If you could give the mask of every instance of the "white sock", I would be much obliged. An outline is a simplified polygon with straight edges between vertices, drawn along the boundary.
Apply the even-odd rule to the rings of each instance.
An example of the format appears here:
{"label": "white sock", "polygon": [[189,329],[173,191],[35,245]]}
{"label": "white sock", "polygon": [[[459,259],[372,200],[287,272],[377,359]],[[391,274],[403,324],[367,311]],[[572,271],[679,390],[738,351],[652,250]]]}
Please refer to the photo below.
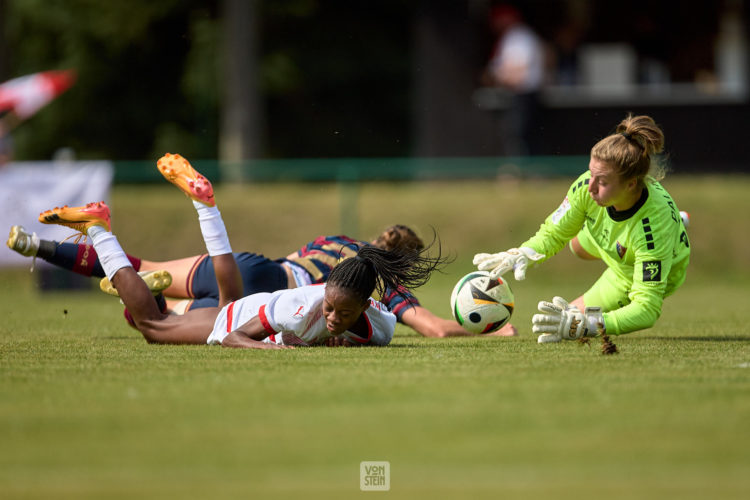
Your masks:
{"label": "white sock", "polygon": [[217,206],[210,207],[200,202],[193,200],[193,204],[198,212],[200,227],[209,256],[228,254],[232,252],[225,226]]}
{"label": "white sock", "polygon": [[87,232],[98,255],[99,261],[107,276],[111,280],[119,269],[126,267],[133,267],[131,263],[114,235],[101,226],[96,225],[89,228]]}

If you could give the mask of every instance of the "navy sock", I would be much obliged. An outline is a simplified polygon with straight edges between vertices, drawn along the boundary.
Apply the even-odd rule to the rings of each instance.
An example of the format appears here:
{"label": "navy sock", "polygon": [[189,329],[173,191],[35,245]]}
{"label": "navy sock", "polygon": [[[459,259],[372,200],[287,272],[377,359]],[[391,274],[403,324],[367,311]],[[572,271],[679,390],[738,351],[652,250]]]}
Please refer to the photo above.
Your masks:
{"label": "navy sock", "polygon": [[[85,276],[104,277],[106,274],[98,259],[98,255],[93,246],[89,244],[59,243],[53,241],[41,240],[37,257],[57,266]],[[140,270],[141,260],[137,258],[127,255],[127,257],[133,265],[136,271]]]}

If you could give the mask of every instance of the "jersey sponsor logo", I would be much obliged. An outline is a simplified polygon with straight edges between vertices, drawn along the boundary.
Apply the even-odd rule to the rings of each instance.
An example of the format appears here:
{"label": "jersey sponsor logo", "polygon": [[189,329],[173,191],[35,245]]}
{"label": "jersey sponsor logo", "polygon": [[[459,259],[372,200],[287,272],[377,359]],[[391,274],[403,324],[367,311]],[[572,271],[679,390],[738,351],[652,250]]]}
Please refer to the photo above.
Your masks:
{"label": "jersey sponsor logo", "polygon": [[618,240],[616,243],[616,250],[621,260],[627,252],[627,248],[621,245],[621,244]]}
{"label": "jersey sponsor logo", "polygon": [[570,202],[567,195],[561,204],[556,211],[552,214],[551,219],[554,224],[558,224],[564,215],[569,211],[571,207]]}
{"label": "jersey sponsor logo", "polygon": [[297,311],[293,314],[293,317],[303,317],[304,315],[303,311],[304,307],[305,306],[300,306]]}
{"label": "jersey sponsor logo", "polygon": [[661,281],[661,261],[643,261],[643,282],[656,282]]}

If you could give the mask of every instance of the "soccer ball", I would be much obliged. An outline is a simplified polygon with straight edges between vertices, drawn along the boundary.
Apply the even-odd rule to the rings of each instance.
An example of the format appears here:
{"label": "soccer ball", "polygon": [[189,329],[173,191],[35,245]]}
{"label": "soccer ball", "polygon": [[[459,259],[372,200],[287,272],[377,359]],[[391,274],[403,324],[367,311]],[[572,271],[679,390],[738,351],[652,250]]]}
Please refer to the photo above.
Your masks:
{"label": "soccer ball", "polygon": [[451,296],[451,309],[453,316],[462,327],[471,333],[482,334],[490,333],[499,329],[509,321],[514,309],[514,295],[508,283],[500,277],[492,279],[487,271],[475,271],[461,278],[455,286]]}

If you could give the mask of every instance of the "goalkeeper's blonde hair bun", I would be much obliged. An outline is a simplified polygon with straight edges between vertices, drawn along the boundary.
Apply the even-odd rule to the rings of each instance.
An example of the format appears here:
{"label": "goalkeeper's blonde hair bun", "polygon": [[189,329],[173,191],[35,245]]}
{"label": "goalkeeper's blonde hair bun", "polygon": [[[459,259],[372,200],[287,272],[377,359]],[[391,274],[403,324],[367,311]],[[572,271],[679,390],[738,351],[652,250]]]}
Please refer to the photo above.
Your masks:
{"label": "goalkeeper's blonde hair bun", "polygon": [[621,179],[628,179],[637,178],[641,183],[647,179],[662,180],[666,173],[666,166],[662,158],[655,157],[664,150],[664,133],[651,117],[645,115],[635,116],[630,114],[616,126],[615,133],[599,141],[591,150],[592,157],[615,166],[617,172]]}

